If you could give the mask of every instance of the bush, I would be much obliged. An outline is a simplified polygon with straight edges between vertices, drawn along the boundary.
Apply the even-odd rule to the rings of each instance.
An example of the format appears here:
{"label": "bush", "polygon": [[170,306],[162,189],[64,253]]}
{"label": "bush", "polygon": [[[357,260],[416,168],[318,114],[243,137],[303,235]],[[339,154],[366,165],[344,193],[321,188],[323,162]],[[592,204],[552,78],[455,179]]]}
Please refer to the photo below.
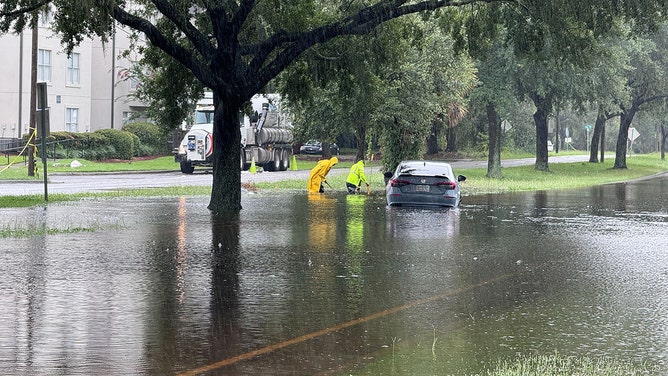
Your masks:
{"label": "bush", "polygon": [[137,136],[127,131],[111,129],[101,129],[92,133],[101,135],[109,141],[109,146],[113,147],[115,156],[112,156],[118,159],[131,160],[135,155],[135,148],[140,142]]}
{"label": "bush", "polygon": [[150,123],[135,123],[127,125],[123,130],[109,129],[103,129],[90,133],[78,133],[62,131],[51,133],[47,140],[47,155],[51,158],[82,158],[91,160],[120,159],[129,160],[136,156],[154,155],[163,153],[168,154],[170,150],[158,127]]}
{"label": "bush", "polygon": [[147,122],[137,122],[126,124],[122,129],[131,133],[137,136],[141,142],[138,155],[144,155],[161,154],[170,152],[168,141],[168,137],[164,134],[160,127],[155,124]]}

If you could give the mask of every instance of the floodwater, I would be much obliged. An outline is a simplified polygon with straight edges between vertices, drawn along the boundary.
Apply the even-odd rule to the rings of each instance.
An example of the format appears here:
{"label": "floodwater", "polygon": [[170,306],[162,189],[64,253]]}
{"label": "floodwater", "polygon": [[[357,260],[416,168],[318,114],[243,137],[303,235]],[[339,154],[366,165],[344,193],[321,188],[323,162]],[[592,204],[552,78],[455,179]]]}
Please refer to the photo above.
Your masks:
{"label": "floodwater", "polygon": [[576,190],[465,197],[460,209],[386,208],[383,194],[351,197],[342,193],[308,195],[300,191],[245,193],[240,218],[214,219],[207,212],[208,198],[198,197],[99,200],[50,205],[46,208],[1,209],[0,228],[24,234],[0,239],[0,375],[174,375],[468,375],[482,372],[500,359],[514,359],[518,354],[575,355],[651,364],[659,374],[667,370],[668,350],[668,177]]}

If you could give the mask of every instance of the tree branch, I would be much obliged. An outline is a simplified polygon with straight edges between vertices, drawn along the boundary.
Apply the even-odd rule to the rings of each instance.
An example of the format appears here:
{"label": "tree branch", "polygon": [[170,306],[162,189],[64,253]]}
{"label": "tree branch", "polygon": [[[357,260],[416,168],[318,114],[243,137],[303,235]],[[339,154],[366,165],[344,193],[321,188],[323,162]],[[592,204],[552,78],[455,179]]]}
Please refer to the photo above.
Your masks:
{"label": "tree branch", "polygon": [[[360,35],[365,34],[382,23],[405,15],[447,7],[457,7],[480,3],[518,3],[518,0],[426,0],[418,3],[405,5],[406,0],[396,0],[394,1],[383,1],[337,22],[314,29],[308,32],[298,33],[278,33],[260,44],[240,48],[240,52],[245,55],[255,55],[247,67],[247,73],[254,72],[260,72],[258,79],[261,83],[265,83],[284,69],[295,59],[310,47],[326,42],[338,36]],[[270,62],[266,61],[269,56],[277,51],[281,50]]]}
{"label": "tree branch", "polygon": [[[167,38],[152,24],[147,20],[129,13],[117,5],[112,8],[112,17],[120,23],[145,34],[151,43],[156,47],[164,51],[189,69],[204,85],[209,86],[215,85],[216,81],[210,71],[206,70],[207,64],[197,59],[196,55],[189,50],[184,48],[174,41]],[[95,0],[98,4],[103,0]]]}
{"label": "tree branch", "polygon": [[[41,8],[46,5],[52,2],[52,0],[42,0],[33,4],[20,8],[9,11],[5,10],[6,4],[2,5],[2,11],[0,11],[0,17],[12,18],[26,13],[30,13]],[[15,5],[18,6],[18,4]]]}
{"label": "tree branch", "polygon": [[187,17],[190,13],[180,11],[176,9],[166,0],[151,0],[160,12],[163,15],[169,19],[179,30],[183,32],[188,39],[199,52],[207,59],[213,54],[213,49],[207,38],[196,28],[192,24]]}

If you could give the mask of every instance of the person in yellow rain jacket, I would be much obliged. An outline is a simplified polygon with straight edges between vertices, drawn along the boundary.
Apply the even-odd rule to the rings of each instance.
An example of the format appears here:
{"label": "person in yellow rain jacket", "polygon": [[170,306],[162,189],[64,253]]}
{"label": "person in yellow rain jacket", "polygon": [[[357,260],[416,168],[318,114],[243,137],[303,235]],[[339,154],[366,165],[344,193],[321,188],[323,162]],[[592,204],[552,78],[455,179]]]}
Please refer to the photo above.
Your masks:
{"label": "person in yellow rain jacket", "polygon": [[313,193],[324,192],[323,185],[322,185],[326,180],[327,175],[330,171],[332,167],[338,163],[338,157],[332,157],[332,158],[319,161],[316,165],[311,171],[309,177],[307,191]]}
{"label": "person in yellow rain jacket", "polygon": [[365,165],[364,160],[359,160],[352,166],[346,180],[346,185],[348,192],[352,194],[357,192],[358,194],[363,182],[368,187],[369,185],[365,176],[364,167]]}

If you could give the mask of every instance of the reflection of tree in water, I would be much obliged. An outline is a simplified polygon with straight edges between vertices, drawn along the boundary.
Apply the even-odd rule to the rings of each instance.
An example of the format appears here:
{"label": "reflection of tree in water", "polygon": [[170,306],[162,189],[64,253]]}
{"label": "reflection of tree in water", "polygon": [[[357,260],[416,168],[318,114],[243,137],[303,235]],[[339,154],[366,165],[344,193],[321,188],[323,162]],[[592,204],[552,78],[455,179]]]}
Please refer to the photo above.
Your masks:
{"label": "reflection of tree in water", "polygon": [[211,304],[210,302],[212,331],[210,359],[215,360],[226,359],[237,354],[230,351],[239,347],[239,295],[240,249],[239,234],[240,228],[238,214],[233,217],[224,218],[217,216],[211,216],[212,236],[211,263]]}

